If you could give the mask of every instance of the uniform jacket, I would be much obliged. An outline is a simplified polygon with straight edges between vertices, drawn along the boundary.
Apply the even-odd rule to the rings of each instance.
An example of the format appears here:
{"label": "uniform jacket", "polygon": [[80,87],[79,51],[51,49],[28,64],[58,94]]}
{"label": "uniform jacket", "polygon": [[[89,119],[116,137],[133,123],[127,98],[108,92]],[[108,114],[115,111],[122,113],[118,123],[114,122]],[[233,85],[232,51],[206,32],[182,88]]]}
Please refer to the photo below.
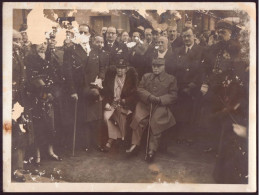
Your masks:
{"label": "uniform jacket", "polygon": [[120,58],[125,60],[128,61],[128,49],[126,45],[117,41],[116,40],[111,48],[107,43],[108,42],[105,42],[104,49],[109,55],[109,66],[111,65],[115,65],[116,61],[118,61],[119,58],[120,60]]}
{"label": "uniform jacket", "polygon": [[[133,111],[134,111],[136,103],[137,96],[137,92],[138,76],[136,70],[132,67],[130,67],[127,72],[124,85],[122,89],[121,95],[121,99],[125,99],[126,103],[125,104],[125,108],[127,108]],[[111,105],[114,99],[114,85],[116,73],[116,68],[112,65],[107,71],[104,82],[103,83],[103,88],[104,86],[102,93],[104,97],[103,104],[103,105],[107,105],[105,104],[108,103]]]}
{"label": "uniform jacket", "polygon": [[67,91],[69,95],[73,94],[74,93],[78,93],[79,95],[82,93],[84,85],[84,69],[87,63],[87,61],[88,57],[86,52],[82,47],[80,44],[73,44],[73,45],[67,48],[64,52],[64,57],[63,61],[64,67],[64,73],[66,81]]}
{"label": "uniform jacket", "polygon": [[138,96],[140,100],[137,104],[131,125],[132,128],[135,129],[137,128],[139,123],[144,119],[149,116],[150,110],[150,104],[148,99],[151,94],[161,98],[161,104],[157,106],[153,106],[153,110],[151,118],[151,129],[154,134],[158,134],[171,127],[175,125],[175,119],[169,108],[174,102],[177,98],[177,82],[174,76],[168,74],[165,72],[160,74],[158,80],[153,73],[148,73],[143,76],[138,88],[137,93],[138,91]]}

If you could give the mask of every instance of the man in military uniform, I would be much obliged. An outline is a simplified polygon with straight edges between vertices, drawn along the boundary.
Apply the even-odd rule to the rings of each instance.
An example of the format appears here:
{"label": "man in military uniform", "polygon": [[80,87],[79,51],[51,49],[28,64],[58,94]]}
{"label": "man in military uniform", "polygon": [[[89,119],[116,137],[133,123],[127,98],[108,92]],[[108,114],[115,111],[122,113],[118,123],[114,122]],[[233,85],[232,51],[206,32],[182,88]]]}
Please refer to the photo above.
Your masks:
{"label": "man in military uniform", "polygon": [[114,65],[118,59],[123,59],[127,61],[128,61],[128,49],[126,45],[117,41],[116,41],[118,34],[117,30],[115,27],[109,26],[106,33],[106,41],[104,44],[104,50],[109,53],[109,66],[112,65]]}
{"label": "man in military uniform", "polygon": [[101,122],[103,117],[102,103],[102,99],[100,95],[100,91],[102,88],[102,83],[104,79],[107,66],[109,62],[108,54],[103,50],[103,46],[104,42],[103,37],[97,34],[94,39],[93,46],[88,58],[86,66],[84,70],[84,94],[85,108],[86,116],[85,120],[86,124],[86,140],[85,149],[87,150],[93,148],[100,148],[101,142],[100,134]]}
{"label": "man in military uniform", "polygon": [[[28,128],[24,129],[25,125],[26,125],[25,121],[25,112],[23,112],[16,120],[13,116],[12,125],[12,178],[16,181],[21,182],[25,182],[26,180],[22,172],[23,170],[23,164],[25,152],[25,148],[28,143]],[[28,107],[25,103],[25,99],[26,91],[25,92],[26,76],[25,67],[23,61],[23,55],[21,47],[22,37],[20,33],[13,29],[13,61],[12,68],[13,66],[12,93],[13,91],[12,98],[12,104],[13,110],[17,104],[27,108],[24,109],[28,109]]]}
{"label": "man in military uniform", "polygon": [[152,161],[154,157],[155,152],[157,151],[162,133],[169,129],[175,125],[175,118],[171,112],[170,107],[177,98],[177,82],[175,77],[165,72],[165,59],[153,59],[152,66],[153,72],[145,74],[142,78],[137,91],[140,100],[137,104],[133,117],[132,121],[131,126],[133,130],[132,139],[132,145],[129,150],[125,151],[128,153],[132,153],[140,143],[141,138],[144,131],[147,127],[147,125],[150,125],[150,138],[148,143],[149,147],[148,156],[147,160]]}
{"label": "man in military uniform", "polygon": [[67,111],[65,112],[66,116],[66,125],[67,127],[66,132],[68,138],[72,140],[67,140],[70,147],[72,144],[73,127],[75,115],[75,105],[77,100],[77,131],[78,135],[81,139],[78,144],[83,148],[85,147],[85,140],[83,140],[86,129],[86,125],[85,98],[84,94],[85,80],[84,81],[85,76],[84,73],[88,59],[91,47],[90,49],[89,45],[90,37],[89,27],[86,25],[79,25],[79,31],[80,35],[78,44],[74,43],[64,51],[64,56],[63,60],[65,83],[66,87],[67,103]]}

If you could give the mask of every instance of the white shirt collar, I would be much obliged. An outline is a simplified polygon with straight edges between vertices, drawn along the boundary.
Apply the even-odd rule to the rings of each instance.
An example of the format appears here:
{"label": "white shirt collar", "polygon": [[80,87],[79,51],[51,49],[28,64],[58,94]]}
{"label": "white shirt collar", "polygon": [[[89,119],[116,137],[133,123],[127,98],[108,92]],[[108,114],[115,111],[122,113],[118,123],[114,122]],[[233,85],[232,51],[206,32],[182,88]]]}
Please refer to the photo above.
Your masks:
{"label": "white shirt collar", "polygon": [[160,53],[158,50],[158,58],[164,58],[164,57],[166,54],[168,50],[167,48],[163,53]]}
{"label": "white shirt collar", "polygon": [[185,46],[185,52],[187,53],[188,48],[191,50],[194,45],[194,43],[190,46]]}

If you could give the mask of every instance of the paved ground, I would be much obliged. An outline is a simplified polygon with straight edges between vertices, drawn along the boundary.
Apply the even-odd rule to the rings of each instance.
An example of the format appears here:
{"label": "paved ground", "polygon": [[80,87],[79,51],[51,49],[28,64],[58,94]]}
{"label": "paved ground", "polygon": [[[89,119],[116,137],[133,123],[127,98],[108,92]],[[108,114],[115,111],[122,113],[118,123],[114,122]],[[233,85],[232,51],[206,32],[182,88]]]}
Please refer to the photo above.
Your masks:
{"label": "paved ground", "polygon": [[26,173],[27,182],[68,182],[113,183],[139,183],[160,182],[183,183],[214,183],[212,176],[213,169],[215,164],[216,156],[215,150],[207,150],[211,145],[210,138],[203,132],[195,132],[190,141],[181,141],[174,139],[172,139],[167,153],[157,153],[156,157],[153,163],[149,164],[144,161],[144,155],[145,151],[144,146],[136,156],[130,158],[125,155],[125,149],[115,145],[109,153],[104,153],[94,150],[86,152],[77,150],[75,157],[72,157],[70,152],[63,152],[63,162],[58,162],[47,159],[42,159],[42,163],[40,167],[36,167],[28,162],[26,165],[27,175]]}

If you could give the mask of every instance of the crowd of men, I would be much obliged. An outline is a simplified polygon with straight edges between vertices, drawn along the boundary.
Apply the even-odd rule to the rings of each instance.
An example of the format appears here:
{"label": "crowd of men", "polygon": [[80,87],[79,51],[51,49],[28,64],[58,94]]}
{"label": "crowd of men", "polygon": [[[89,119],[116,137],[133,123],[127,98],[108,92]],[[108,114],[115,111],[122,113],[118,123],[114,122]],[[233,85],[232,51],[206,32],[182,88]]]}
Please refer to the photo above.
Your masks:
{"label": "crowd of men", "polygon": [[102,152],[108,152],[117,140],[123,143],[127,140],[130,144],[126,148],[126,154],[130,156],[136,154],[143,139],[144,132],[147,131],[147,138],[145,160],[151,162],[160,148],[165,149],[170,142],[170,132],[179,131],[191,132],[196,126],[210,128],[214,135],[220,135],[218,142],[218,157],[214,173],[215,181],[219,183],[247,183],[247,148],[249,63],[240,59],[240,47],[237,37],[233,37],[234,25],[227,21],[218,21],[215,32],[204,32],[201,36],[197,36],[195,31],[190,25],[186,25],[180,34],[177,29],[177,25],[168,26],[167,30],[135,28],[130,34],[126,31],[119,33],[114,26],[105,27],[97,34],[93,35],[89,26],[81,23],[78,30],[80,35],[78,44],[73,42],[74,32],[68,29],[67,36],[62,47],[56,47],[55,28],[43,44],[30,44],[25,28],[18,32],[14,30],[13,37],[13,107],[18,103],[24,107],[24,111],[18,119],[13,119],[12,160],[12,175],[16,181],[26,181],[22,171],[25,152],[30,153],[34,158],[35,165],[40,166],[43,148],[47,146],[47,152],[52,160],[62,161],[61,157],[54,152],[54,146],[58,145],[66,150],[77,149],[91,150],[94,148]]}

